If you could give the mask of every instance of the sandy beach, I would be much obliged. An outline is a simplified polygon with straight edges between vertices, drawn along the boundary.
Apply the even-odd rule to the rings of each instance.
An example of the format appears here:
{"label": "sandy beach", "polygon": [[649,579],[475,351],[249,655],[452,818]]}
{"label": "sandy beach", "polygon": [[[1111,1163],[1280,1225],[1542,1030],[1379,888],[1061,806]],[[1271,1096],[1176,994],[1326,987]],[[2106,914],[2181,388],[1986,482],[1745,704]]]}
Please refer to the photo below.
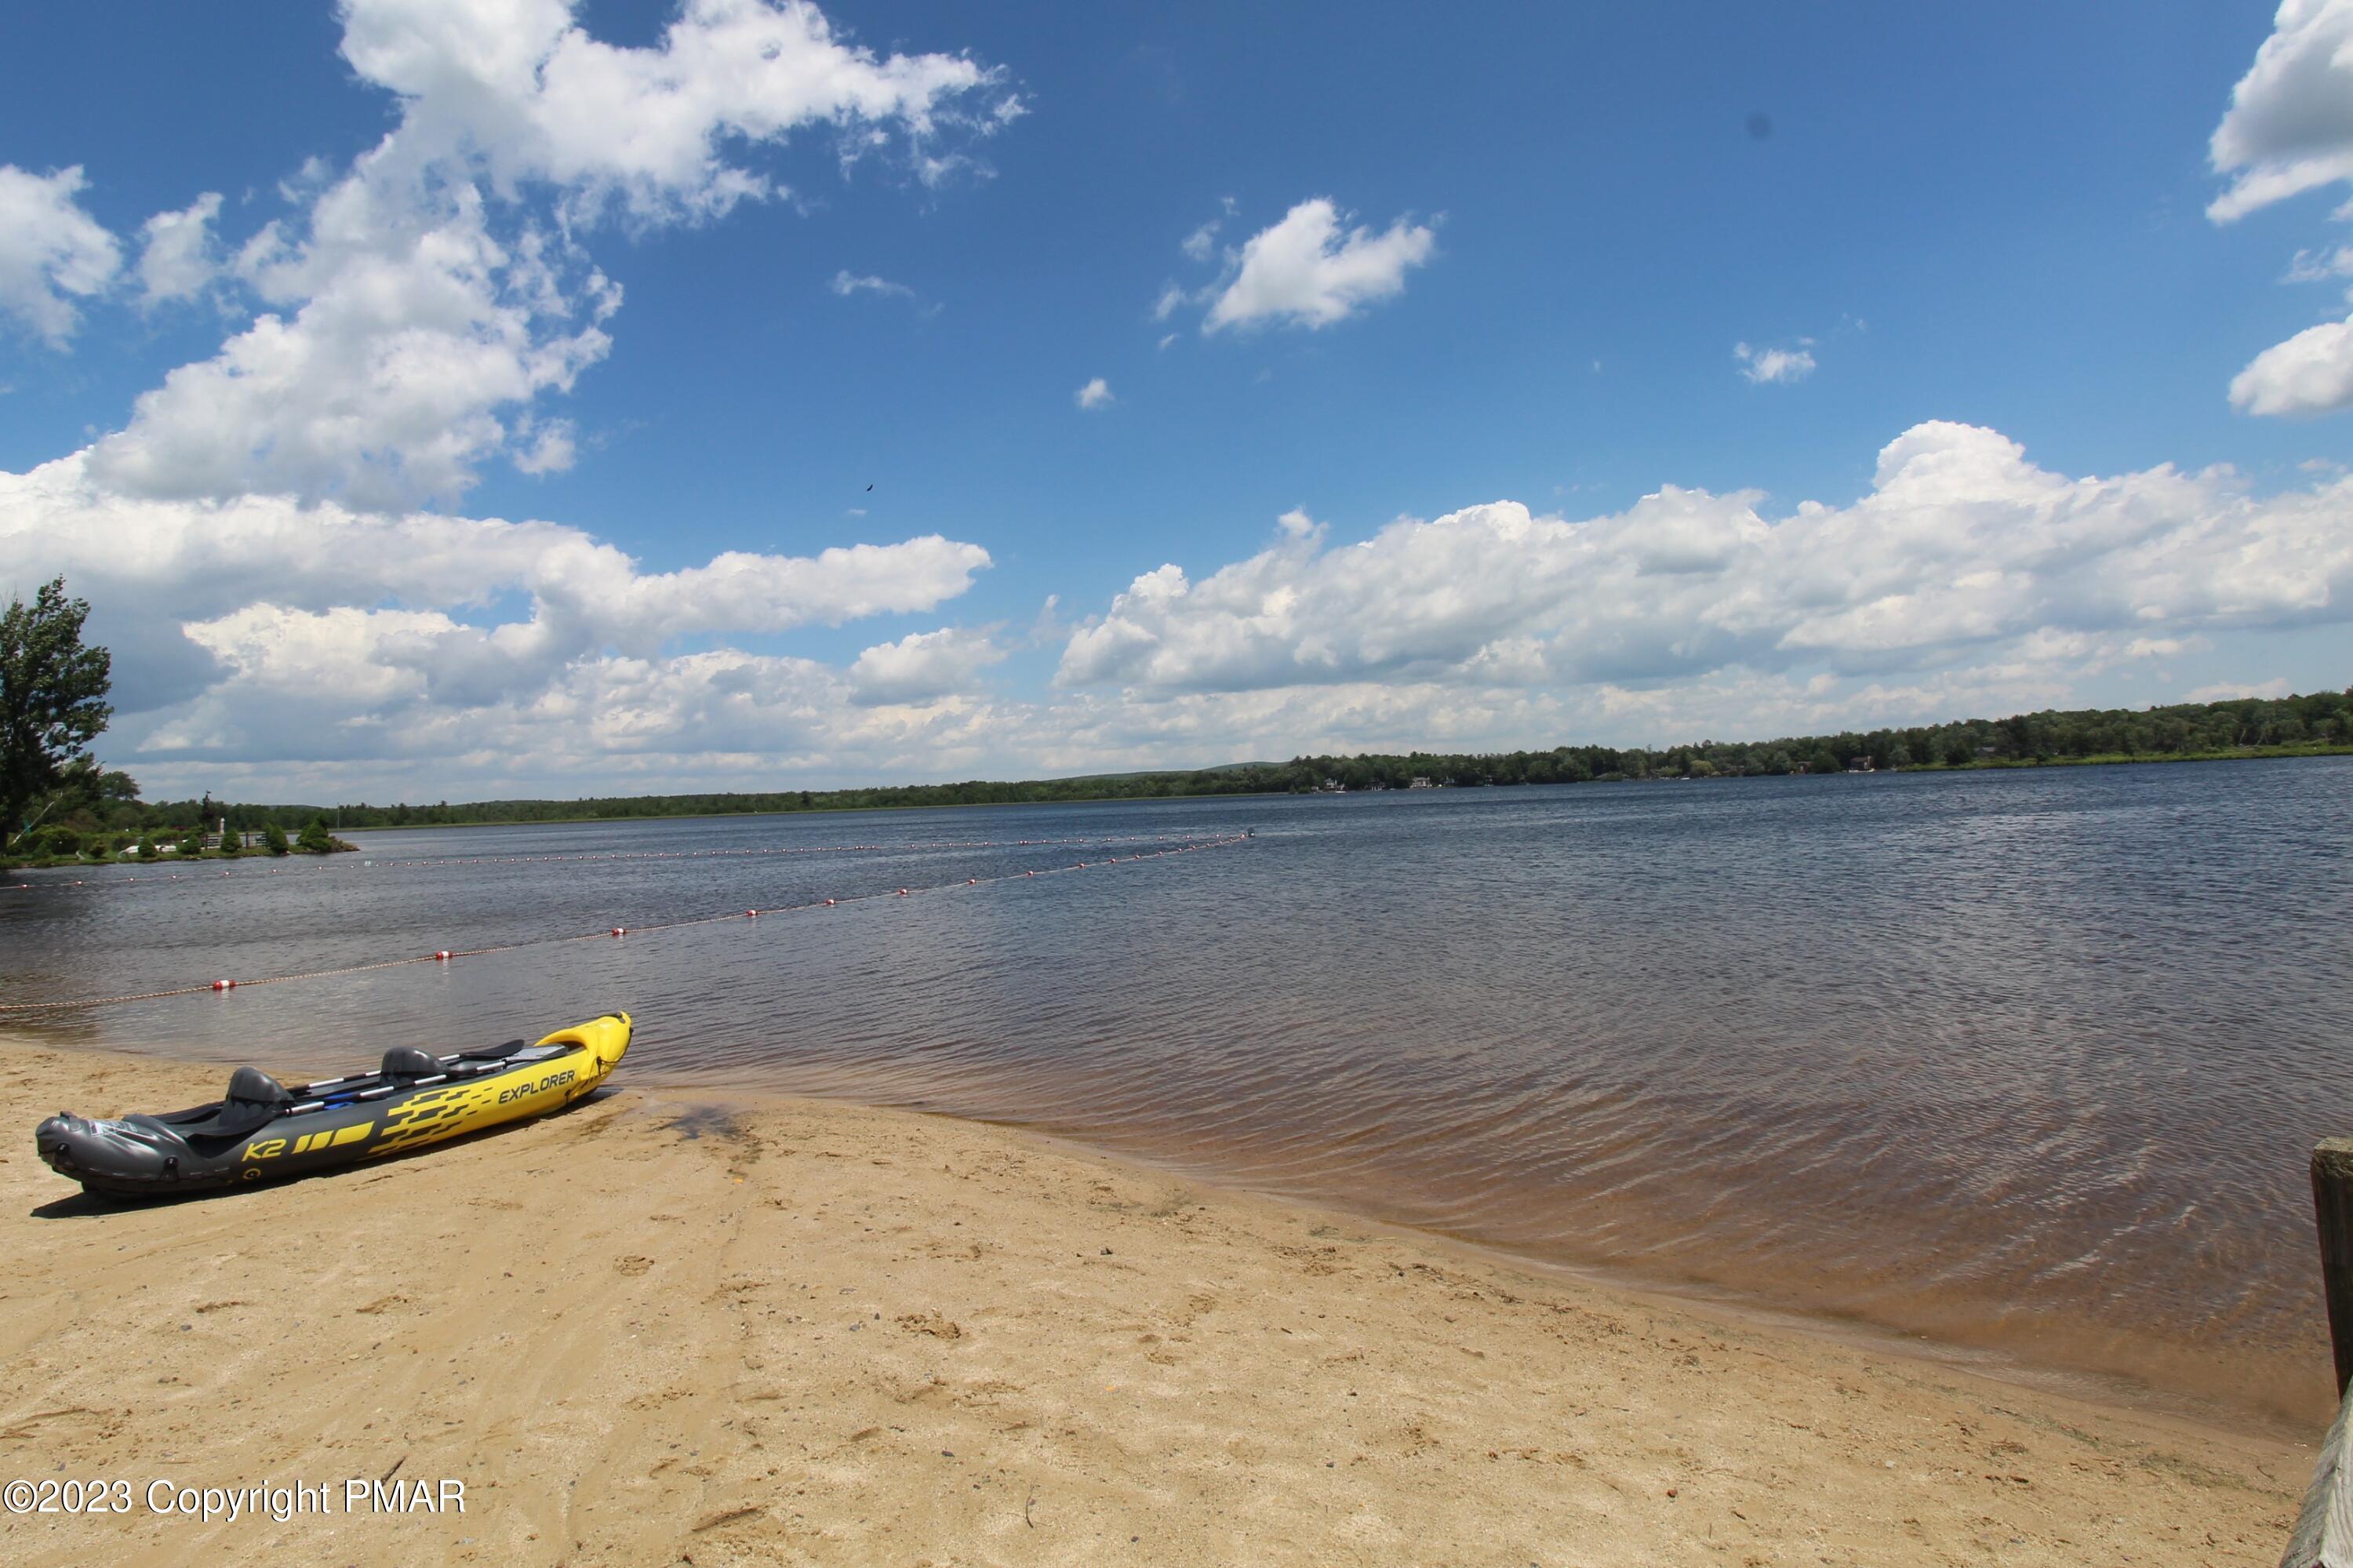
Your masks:
{"label": "sandy beach", "polygon": [[[33,1156],[30,1128],[48,1112],[167,1108],[214,1097],[227,1070],[13,1043],[0,1044],[0,1216],[12,1265],[0,1287],[0,1478],[109,1484],[129,1513],[0,1518],[1,1555],[21,1563],[165,1563],[261,1553],[339,1563],[2267,1563],[2277,1558],[2308,1477],[2312,1450],[2071,1399],[1920,1360],[1543,1274],[1328,1213],[1207,1187],[991,1126],[828,1103],[696,1095],[628,1078],[562,1116],[337,1175],[162,1205],[112,1208],[82,1198]],[[200,1489],[317,1488],[324,1503],[288,1517],[186,1518]]]}

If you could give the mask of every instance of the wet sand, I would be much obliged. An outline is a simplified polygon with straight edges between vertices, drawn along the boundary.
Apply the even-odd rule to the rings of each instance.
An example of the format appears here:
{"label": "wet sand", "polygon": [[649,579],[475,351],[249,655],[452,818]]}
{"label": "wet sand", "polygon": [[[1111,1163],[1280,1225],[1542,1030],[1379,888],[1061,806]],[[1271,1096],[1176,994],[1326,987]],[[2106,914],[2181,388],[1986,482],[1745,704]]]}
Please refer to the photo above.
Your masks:
{"label": "wet sand", "polygon": [[[0,1516],[0,1558],[27,1563],[182,1562],[264,1552],[321,1563],[2259,1563],[2277,1559],[2309,1475],[2311,1449],[2085,1403],[1910,1358],[1518,1268],[1424,1237],[1176,1179],[1025,1134],[946,1118],[819,1102],[617,1085],[564,1115],[343,1174],[168,1204],[115,1209],[83,1199],[34,1158],[30,1128],[53,1109],[168,1108],[213,1097],[228,1070],[0,1042],[0,1220],[12,1266],[0,1279],[0,1478],[132,1482],[128,1516]],[[147,1510],[155,1479],[178,1487],[325,1486],[330,1512],[206,1522]],[[465,1512],[343,1512],[345,1478],[464,1482]]]}

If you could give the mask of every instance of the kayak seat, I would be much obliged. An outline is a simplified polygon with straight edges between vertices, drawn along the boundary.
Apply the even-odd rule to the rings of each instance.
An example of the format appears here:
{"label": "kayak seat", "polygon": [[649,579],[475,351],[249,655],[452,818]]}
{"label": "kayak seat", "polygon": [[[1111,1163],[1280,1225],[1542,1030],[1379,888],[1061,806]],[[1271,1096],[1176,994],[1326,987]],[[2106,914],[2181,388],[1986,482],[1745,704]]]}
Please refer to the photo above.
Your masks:
{"label": "kayak seat", "polygon": [[185,1138],[242,1139],[269,1123],[292,1098],[278,1081],[257,1067],[244,1066],[233,1073],[227,1097],[221,1102],[161,1117],[133,1115],[124,1119]]}
{"label": "kayak seat", "polygon": [[383,1079],[398,1082],[442,1075],[446,1070],[438,1058],[412,1045],[387,1049],[383,1057],[380,1070]]}
{"label": "kayak seat", "polygon": [[273,1107],[291,1102],[290,1094],[275,1078],[258,1068],[249,1065],[237,1068],[232,1075],[224,1105],[258,1104]]}

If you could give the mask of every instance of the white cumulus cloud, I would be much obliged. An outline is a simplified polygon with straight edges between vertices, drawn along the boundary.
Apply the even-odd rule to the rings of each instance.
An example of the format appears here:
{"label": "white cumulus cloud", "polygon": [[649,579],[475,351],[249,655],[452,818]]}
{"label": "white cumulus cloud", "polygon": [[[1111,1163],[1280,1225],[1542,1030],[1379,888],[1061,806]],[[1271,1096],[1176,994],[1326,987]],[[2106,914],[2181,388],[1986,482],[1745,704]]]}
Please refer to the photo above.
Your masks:
{"label": "white cumulus cloud", "polygon": [[[137,401],[130,423],[98,445],[91,472],[105,484],[138,495],[220,499],[257,491],[388,508],[460,496],[485,461],[504,455],[530,472],[561,465],[570,443],[556,422],[522,418],[545,396],[565,392],[610,349],[606,326],[622,294],[584,249],[599,219],[617,214],[633,227],[709,220],[779,189],[747,156],[804,131],[835,138],[848,161],[899,143],[927,157],[945,136],[987,136],[1008,118],[982,105],[996,75],[961,55],[880,55],[842,41],[815,6],[759,0],[689,0],[654,48],[615,47],[588,36],[564,0],[351,0],[343,7],[344,56],[361,78],[396,96],[396,123],[344,173],[314,167],[288,189],[299,210],[241,243],[233,270],[266,307],[213,358],[180,367]],[[151,291],[166,298],[202,270],[210,209],[204,202],[150,226]]]}
{"label": "white cumulus cloud", "polygon": [[1810,347],[1802,346],[1793,350],[1756,348],[1745,342],[1736,344],[1735,356],[1740,366],[1740,374],[1752,384],[1794,383],[1810,376],[1817,366]]}
{"label": "white cumulus cloud", "polygon": [[63,348],[80,319],[74,301],[100,294],[111,282],[121,265],[121,249],[113,235],[80,207],[77,197],[87,183],[79,164],[39,176],[11,164],[0,164],[0,310],[54,348]]}
{"label": "white cumulus cloud", "polygon": [[143,246],[138,267],[143,303],[149,307],[197,295],[210,285],[222,268],[212,229],[224,200],[220,193],[206,192],[186,208],[156,214],[142,225]]}
{"label": "white cumulus cloud", "polygon": [[570,291],[559,285],[548,242],[533,232],[501,245],[473,188],[462,187],[446,211],[420,213],[355,177],[332,189],[314,210],[314,238],[259,266],[255,280],[266,296],[282,293],[298,305],[290,315],[265,312],[212,358],[180,366],[135,401],[131,423],[97,444],[90,471],[101,483],[132,495],[218,499],[265,492],[381,508],[462,494],[481,461],[510,448],[501,408],[527,407],[541,392],[565,390],[611,346],[602,324],[620,304],[620,291],[592,269]]}
{"label": "white cumulus cloud", "polygon": [[[2353,179],[2353,0],[2284,0],[2253,63],[2233,90],[2232,105],[2212,134],[2209,150],[2213,169],[2232,181],[2208,207],[2209,217],[2220,224],[2313,189]],[[2257,415],[2316,415],[2353,407],[2353,316],[2306,329],[2259,355],[2232,380],[2229,391],[2232,406]],[[2341,247],[2332,258],[2299,252],[2288,274],[2293,281],[2316,281],[2345,274],[2348,252]],[[2334,216],[2353,217],[2353,203]]]}
{"label": "white cumulus cloud", "polygon": [[[1266,323],[1284,323],[1319,328],[1343,321],[1366,304],[1402,292],[1406,272],[1429,261],[1435,246],[1435,230],[1400,217],[1382,232],[1363,226],[1343,229],[1343,216],[1331,199],[1319,197],[1297,203],[1280,221],[1244,241],[1203,323],[1205,332]],[[1158,313],[1164,316],[1186,300],[1181,291],[1164,295]]]}
{"label": "white cumulus cloud", "polygon": [[1001,662],[1007,654],[986,630],[950,628],[924,633],[912,633],[897,641],[865,648],[849,668],[848,677],[855,703],[863,705],[920,703],[971,690],[983,668]]}
{"label": "white cumulus cloud", "polygon": [[[544,686],[461,708],[428,700],[413,650],[446,633],[436,617],[343,611],[288,634],[260,618],[205,630],[237,679],[187,705],[152,734],[140,777],[169,778],[196,758],[221,792],[251,794],[264,789],[344,799],[369,792],[408,797],[576,790],[585,779],[618,790],[774,787],[780,766],[800,779],[846,781],[903,775],[912,757],[943,768],[978,772],[989,734],[1003,721],[987,704],[953,695],[915,702],[864,703],[846,673],[815,660],[723,649],[656,660],[608,655],[573,662]],[[361,700],[345,701],[304,668],[318,670]]]}
{"label": "white cumulus cloud", "polygon": [[[965,592],[991,559],[984,548],[931,534],[895,544],[828,548],[806,556],[725,551],[703,565],[649,574],[617,548],[563,524],[465,518],[427,512],[385,514],[266,495],[198,503],[124,496],[93,483],[83,453],[16,475],[0,474],[0,555],[36,577],[62,572],[98,608],[91,634],[114,651],[119,705],[128,716],[197,699],[226,734],[263,723],[254,711],[301,685],[359,727],[456,719],[471,708],[544,697],[580,662],[616,657],[660,664],[678,638],[769,632],[932,609]],[[353,659],[370,665],[368,679],[353,676]]]}
{"label": "white cumulus cloud", "polygon": [[2234,176],[2232,185],[2207,209],[2215,221],[2226,222],[2301,192],[2353,178],[2353,5],[2345,0],[2283,0],[2275,15],[2274,30],[2260,48],[2253,64],[2233,89],[2232,105],[2211,137],[2210,156],[2215,172]]}
{"label": "white cumulus cloud", "polygon": [[982,135],[1010,120],[1004,104],[967,105],[966,97],[994,85],[996,73],[961,55],[880,55],[842,41],[815,5],[764,0],[687,0],[655,48],[620,48],[595,38],[577,24],[569,0],[345,0],[343,53],[360,76],[399,95],[403,115],[385,151],[397,163],[477,166],[501,193],[537,181],[561,187],[575,217],[617,201],[645,220],[717,216],[742,199],[775,194],[772,180],[730,155],[813,125],[837,128],[851,158],[896,133],[926,146],[945,128]]}
{"label": "white cumulus cloud", "polygon": [[2111,479],[2071,479],[2032,465],[2017,444],[1991,430],[1936,421],[1911,429],[1882,450],[1873,490],[1845,508],[1807,503],[1776,522],[1758,512],[1759,495],[1662,488],[1623,513],[1579,521],[1538,515],[1511,501],[1391,524],[1361,544],[1327,548],[1323,529],[1288,517],[1274,546],[1196,581],[1173,563],[1144,575],[1069,640],[1056,678],[1064,688],[1113,686],[1146,697],[1380,683],[1557,690],[1820,671],[1841,676],[1942,669],[1976,662],[2120,659],[2133,639],[2204,630],[2338,621],[2353,613],[2353,480],[2260,500],[2227,468],[2187,475],[2166,467]]}
{"label": "white cumulus cloud", "polygon": [[1106,407],[1115,400],[1105,378],[1098,376],[1091,379],[1075,392],[1074,400],[1080,408],[1092,410]]}
{"label": "white cumulus cloud", "polygon": [[2229,393],[2233,405],[2256,415],[2311,415],[2353,407],[2353,318],[2310,327],[2263,352],[2232,380]]}
{"label": "white cumulus cloud", "polygon": [[522,472],[537,475],[570,469],[576,457],[575,429],[572,421],[562,418],[543,418],[527,414],[516,424],[513,464]]}

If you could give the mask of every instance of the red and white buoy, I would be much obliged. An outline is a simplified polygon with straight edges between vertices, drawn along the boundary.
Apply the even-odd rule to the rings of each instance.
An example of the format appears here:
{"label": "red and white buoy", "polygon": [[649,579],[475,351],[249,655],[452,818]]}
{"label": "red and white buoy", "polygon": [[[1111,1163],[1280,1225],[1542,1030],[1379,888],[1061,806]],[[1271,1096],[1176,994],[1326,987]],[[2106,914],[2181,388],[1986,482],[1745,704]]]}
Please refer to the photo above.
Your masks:
{"label": "red and white buoy", "polygon": [[235,988],[237,983],[234,980],[225,979],[218,979],[211,983],[211,989],[216,991],[225,991]]}
{"label": "red and white buoy", "polygon": [[452,951],[448,949],[438,949],[432,956],[437,961],[447,962],[454,957]]}
{"label": "red and white buoy", "polygon": [[615,927],[610,928],[609,935],[614,938],[621,938],[626,936],[628,928],[624,927]]}

